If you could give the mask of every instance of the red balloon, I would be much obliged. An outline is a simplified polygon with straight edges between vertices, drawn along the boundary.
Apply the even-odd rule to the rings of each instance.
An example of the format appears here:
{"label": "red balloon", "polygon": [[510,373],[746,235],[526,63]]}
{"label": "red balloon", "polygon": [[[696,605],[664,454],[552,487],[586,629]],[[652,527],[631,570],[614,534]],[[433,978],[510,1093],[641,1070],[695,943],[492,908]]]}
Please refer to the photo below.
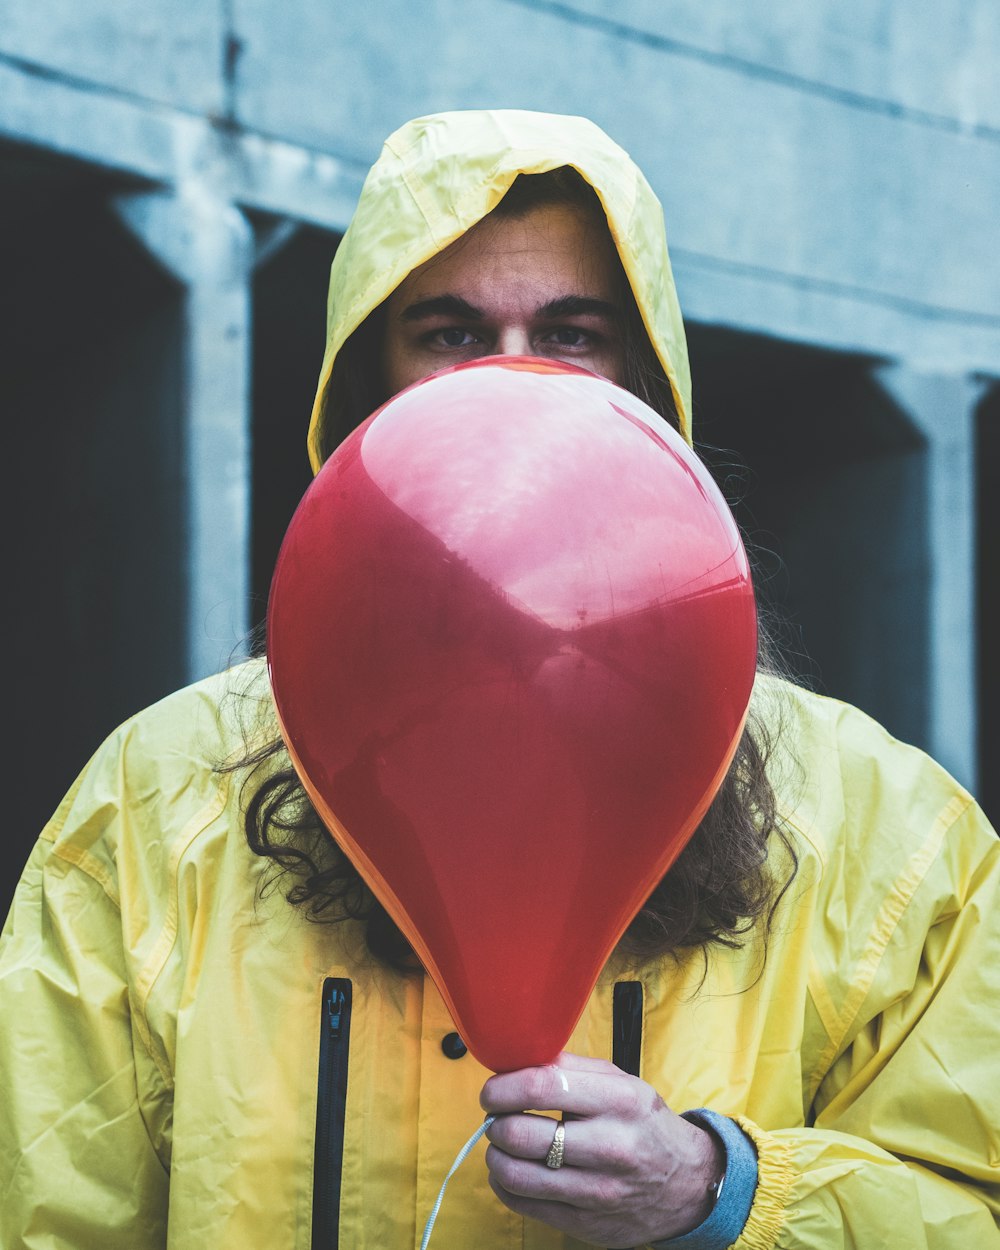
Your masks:
{"label": "red balloon", "polygon": [[747,560],[732,515],[702,463],[666,423],[633,395],[581,369],[528,358],[492,358],[441,372],[401,393],[365,422],[331,457],[307,492],[284,539],[271,590],[268,619],[270,675],[281,727],[294,764],[321,817],[411,942],[477,1060],[496,1071],[550,1062],[565,1045],[613,946],[694,831],[731,762],[745,720],[755,669],[757,620]]}

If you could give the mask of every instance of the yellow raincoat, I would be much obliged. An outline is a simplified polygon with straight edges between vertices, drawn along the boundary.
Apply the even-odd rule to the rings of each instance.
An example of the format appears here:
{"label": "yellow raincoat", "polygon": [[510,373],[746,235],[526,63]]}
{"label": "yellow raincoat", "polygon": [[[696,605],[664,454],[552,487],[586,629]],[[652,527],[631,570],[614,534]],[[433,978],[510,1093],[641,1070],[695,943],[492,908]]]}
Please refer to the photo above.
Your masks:
{"label": "yellow raincoat", "polygon": [[[249,852],[242,831],[237,780],[213,768],[274,727],[263,665],[255,662],[176,694],[128,722],[97,752],[41,835],[19,888],[0,947],[0,1245],[5,1250],[182,1250],[336,1246],[375,1250],[412,1248],[453,1155],[480,1119],[477,1096],[487,1073],[447,1043],[454,1027],[431,981],[375,966],[355,925],[313,926],[276,893],[257,894],[266,865]],[[759,1188],[738,1248],[1000,1248],[1000,1107],[995,1016],[1000,970],[1000,844],[970,797],[922,753],[897,743],[856,709],[771,682],[757,694],[781,712],[784,748],[773,775],[802,866],[777,915],[766,963],[756,950],[712,950],[703,984],[701,959],[606,968],[569,1049],[611,1058],[614,987],[624,982],[641,1017],[640,1072],[677,1111],[703,1105],[736,1117],[759,1147]],[[629,160],[588,123],[520,114],[481,114],[422,120],[392,137],[334,266],[330,342],[311,439],[336,346],[405,273],[485,213],[516,173],[571,163],[596,183],[649,328],[683,411],[688,412],[686,360],[657,204]],[[431,1245],[543,1250],[579,1244],[503,1208],[488,1189],[480,1146],[451,1184]]]}

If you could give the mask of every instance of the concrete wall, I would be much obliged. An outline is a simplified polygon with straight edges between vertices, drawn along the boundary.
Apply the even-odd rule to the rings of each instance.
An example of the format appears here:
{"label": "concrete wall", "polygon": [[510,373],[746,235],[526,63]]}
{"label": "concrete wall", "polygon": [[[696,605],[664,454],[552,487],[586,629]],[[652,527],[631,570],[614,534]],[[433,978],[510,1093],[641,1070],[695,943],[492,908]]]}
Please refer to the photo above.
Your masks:
{"label": "concrete wall", "polygon": [[96,0],[84,7],[47,0],[28,9],[6,0],[0,28],[0,87],[5,129],[29,140],[158,179],[207,181],[224,197],[339,228],[346,222],[359,178],[388,130],[422,111],[487,103],[587,113],[631,150],[665,200],[685,303],[692,316],[779,335],[908,358],[941,370],[993,369],[1000,353],[1000,258],[992,245],[1000,183],[1000,108],[993,52],[1000,43],[998,10],[988,2],[914,6],[898,0],[814,4],[587,3],[471,0],[457,22],[453,5],[441,1],[383,3],[374,22],[369,8],[247,0],[216,6],[173,0],[139,6]]}
{"label": "concrete wall", "polygon": [[[562,0],[384,1],[376,7],[265,0],[36,0],[31,6],[0,0],[0,175],[7,248],[48,250],[41,218],[24,207],[62,195],[105,216],[179,292],[164,330],[183,344],[171,412],[182,429],[180,487],[158,480],[156,499],[174,498],[175,531],[188,555],[182,576],[166,561],[161,580],[185,606],[182,665],[191,677],[222,662],[253,614],[250,527],[252,389],[262,447],[300,438],[310,382],[293,386],[297,416],[279,410],[290,340],[321,344],[321,283],[304,283],[305,266],[321,271],[351,213],[364,173],[386,134],[410,116],[438,109],[504,105],[589,114],[634,154],[664,201],[682,303],[695,331],[696,412],[705,429],[749,460],[763,487],[756,504],[799,589],[783,593],[830,690],[862,703],[902,734],[928,745],[971,785],[979,763],[980,724],[1000,695],[982,690],[976,635],[988,562],[1000,543],[975,515],[977,420],[995,422],[994,381],[1000,373],[1000,250],[996,245],[996,206],[1000,201],[1000,7],[987,0],[944,0],[932,7],[901,0],[728,0]],[[282,518],[289,504],[268,502],[257,465],[257,566],[266,565]],[[120,360],[122,396],[143,395],[136,357]],[[830,582],[815,576],[817,551],[834,571],[838,610],[829,609]],[[299,469],[287,473],[289,499],[303,484]],[[142,613],[118,627],[142,633]],[[99,422],[96,392],[83,407]]]}

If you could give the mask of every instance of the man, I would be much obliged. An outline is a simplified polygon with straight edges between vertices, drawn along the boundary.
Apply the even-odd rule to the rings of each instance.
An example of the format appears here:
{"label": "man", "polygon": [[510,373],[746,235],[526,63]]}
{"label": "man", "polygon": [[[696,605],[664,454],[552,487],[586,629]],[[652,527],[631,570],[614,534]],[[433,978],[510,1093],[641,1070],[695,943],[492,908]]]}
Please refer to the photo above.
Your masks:
{"label": "man", "polygon": [[[498,1114],[485,1169],[469,1166],[450,1192],[435,1235],[440,1246],[672,1245],[965,1247],[998,1245],[998,1083],[985,1007],[997,990],[999,844],[968,796],[921,754],[896,744],[857,711],[762,681],[752,727],[718,803],[652,902],[653,932],[638,925],[605,973],[560,1065],[487,1078],[463,1049],[432,982],[412,968],[307,806],[280,748],[259,664],[184,691],[125,725],[87,768],[44,833],[25,875],[0,953],[3,1244],[81,1246],[412,1246],[452,1157],[482,1104]],[[657,202],[630,160],[590,123],[541,114],[448,114],[411,123],[389,139],[333,265],[328,345],[309,440],[316,468],[351,425],[398,388],[460,358],[525,352],[581,363],[643,395],[690,438],[688,367]],[[289,897],[339,924],[311,925],[266,883],[273,865],[303,869]],[[722,851],[738,845],[747,854],[718,880],[711,875]],[[537,1106],[566,1113],[566,1126],[527,1113]]]}

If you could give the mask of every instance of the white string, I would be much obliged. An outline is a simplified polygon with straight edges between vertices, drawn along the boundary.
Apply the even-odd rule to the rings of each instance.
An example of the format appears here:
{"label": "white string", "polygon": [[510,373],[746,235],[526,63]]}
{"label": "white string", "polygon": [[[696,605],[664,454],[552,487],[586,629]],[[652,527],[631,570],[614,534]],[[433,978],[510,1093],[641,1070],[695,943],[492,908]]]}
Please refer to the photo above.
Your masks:
{"label": "white string", "polygon": [[425,1227],[421,1244],[420,1250],[427,1250],[428,1245],[433,1227],[441,1206],[447,1184],[462,1163],[489,1127],[494,1122],[495,1116],[488,1116],[483,1123],[469,1139],[461,1149],[445,1178]]}

